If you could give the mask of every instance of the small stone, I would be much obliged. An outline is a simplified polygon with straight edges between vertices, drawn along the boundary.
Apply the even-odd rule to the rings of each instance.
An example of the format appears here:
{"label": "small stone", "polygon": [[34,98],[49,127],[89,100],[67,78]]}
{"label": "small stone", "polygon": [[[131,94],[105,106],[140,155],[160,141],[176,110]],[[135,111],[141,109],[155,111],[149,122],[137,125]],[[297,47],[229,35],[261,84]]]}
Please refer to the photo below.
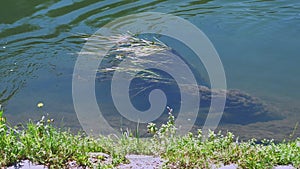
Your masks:
{"label": "small stone", "polygon": [[110,156],[107,154],[100,152],[90,152],[89,155],[91,158],[95,158],[99,159],[99,156],[101,159],[101,157],[105,159],[109,158]]}
{"label": "small stone", "polygon": [[278,165],[280,166],[276,166],[272,169],[297,169],[291,165]]}
{"label": "small stone", "polygon": [[89,160],[92,164],[96,166],[96,165],[100,163],[105,164],[112,164],[112,157],[111,159],[110,155],[100,152],[91,152],[87,155],[89,155]]}
{"label": "small stone", "polygon": [[77,161],[72,161],[68,162],[68,164],[69,168],[77,168],[78,166],[76,162]]}

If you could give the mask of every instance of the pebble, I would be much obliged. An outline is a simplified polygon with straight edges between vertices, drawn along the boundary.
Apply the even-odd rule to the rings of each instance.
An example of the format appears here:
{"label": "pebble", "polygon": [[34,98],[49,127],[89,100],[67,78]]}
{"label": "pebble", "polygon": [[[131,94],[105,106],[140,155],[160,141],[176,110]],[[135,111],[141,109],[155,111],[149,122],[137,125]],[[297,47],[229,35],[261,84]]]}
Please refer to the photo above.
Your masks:
{"label": "pebble", "polygon": [[281,166],[276,166],[272,169],[297,169],[291,165],[283,165]]}
{"label": "pebble", "polygon": [[22,161],[17,164],[13,166],[8,167],[7,169],[47,169],[47,167],[42,165],[36,165],[32,163],[28,160],[24,160]]}

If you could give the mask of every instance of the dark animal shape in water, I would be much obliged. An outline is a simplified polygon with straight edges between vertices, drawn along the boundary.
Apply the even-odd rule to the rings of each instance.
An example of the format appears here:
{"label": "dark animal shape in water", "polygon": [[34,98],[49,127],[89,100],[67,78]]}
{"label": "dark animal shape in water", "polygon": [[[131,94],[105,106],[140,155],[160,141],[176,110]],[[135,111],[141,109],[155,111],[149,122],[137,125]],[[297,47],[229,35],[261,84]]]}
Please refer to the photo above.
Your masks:
{"label": "dark animal shape in water", "polygon": [[[153,89],[160,88],[164,91],[168,99],[168,104],[174,108],[174,112],[176,117],[176,112],[180,107],[180,96],[184,91],[179,91],[175,79],[166,73],[169,72],[160,72],[159,70],[143,69],[148,63],[166,64],[166,66],[171,62],[176,65],[174,69],[183,67],[183,66],[171,59],[167,59],[166,55],[179,57],[185,59],[178,53],[161,42],[150,42],[146,40],[141,40],[130,36],[123,38],[119,37],[123,41],[117,41],[118,43],[103,60],[103,62],[100,66],[98,77],[98,81],[111,80],[116,70],[118,70],[133,75],[142,80],[136,80],[131,87],[132,91],[129,91],[133,104],[141,110],[147,110],[150,105],[148,99],[149,94]],[[278,112],[266,105],[259,99],[239,90],[211,90],[205,82],[202,77],[198,77],[197,82],[199,84],[203,84],[198,86],[201,97],[200,100],[200,111],[196,122],[200,125],[204,122],[209,108],[210,108],[212,93],[217,97],[224,97],[224,91],[226,95],[226,101],[223,115],[221,123],[248,124],[251,123],[282,119]],[[187,82],[182,88],[190,94],[195,92],[195,88],[192,88]],[[125,59],[132,66],[120,67],[119,64]],[[192,65],[189,65],[193,73],[199,74],[198,68]],[[188,65],[188,62],[183,63]]]}

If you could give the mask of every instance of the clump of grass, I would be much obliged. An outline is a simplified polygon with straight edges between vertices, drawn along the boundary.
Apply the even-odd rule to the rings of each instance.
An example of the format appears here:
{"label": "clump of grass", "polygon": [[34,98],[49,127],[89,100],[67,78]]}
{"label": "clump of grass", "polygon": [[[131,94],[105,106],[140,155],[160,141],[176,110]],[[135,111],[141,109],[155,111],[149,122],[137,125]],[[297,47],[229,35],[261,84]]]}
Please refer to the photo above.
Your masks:
{"label": "clump of grass", "polygon": [[[76,164],[80,166],[90,166],[92,165],[89,160],[89,152],[101,152],[109,154],[113,157],[112,164],[107,165],[113,166],[125,161],[125,157],[120,153],[115,151],[112,144],[114,141],[108,137],[104,137],[94,138],[84,135],[84,133],[79,133],[75,136],[68,131],[63,131],[52,126],[51,120],[46,120],[43,118],[37,123],[29,122],[24,128],[24,130],[17,130],[13,129],[6,124],[4,120],[0,121],[0,166],[9,166],[23,160],[27,159],[34,163],[41,164],[53,168],[58,168],[67,167],[69,161],[76,161]],[[3,111],[0,111],[0,119],[6,119],[2,117]]]}
{"label": "clump of grass", "polygon": [[18,140],[17,136],[14,132],[14,131],[7,127],[6,124],[6,118],[3,117],[3,110],[0,110],[0,166],[4,166],[9,165],[16,162],[21,158],[23,158],[23,152],[22,154],[23,146]]}
{"label": "clump of grass", "polygon": [[197,134],[189,133],[184,136],[180,136],[176,135],[176,129],[174,125],[174,118],[172,114],[172,109],[168,108],[169,112],[169,121],[159,129],[152,122],[148,126],[149,132],[154,134],[152,139],[154,147],[160,156],[167,160],[165,165],[169,168],[212,168],[212,165],[220,165],[235,164],[242,168],[271,168],[277,165],[292,165],[297,168],[300,168],[300,137],[293,141],[285,141],[275,144],[273,140],[261,140],[262,144],[256,144],[258,140],[252,139],[241,143],[231,132],[227,132],[224,136],[221,132],[216,133],[210,130],[208,137],[204,137],[200,129]]}
{"label": "clump of grass", "polygon": [[97,164],[102,168],[113,168],[119,164],[128,162],[125,157],[126,154],[144,154],[160,156],[166,160],[164,166],[167,168],[210,168],[215,164],[217,165],[236,164],[241,168],[271,168],[277,165],[292,165],[298,169],[300,166],[300,139],[298,139],[275,144],[272,140],[262,140],[262,144],[257,144],[255,139],[244,142],[240,142],[231,132],[227,132],[224,136],[221,132],[216,133],[211,131],[208,136],[204,137],[200,129],[197,134],[189,133],[184,136],[175,135],[177,130],[175,126],[171,108],[168,108],[169,112],[169,119],[167,123],[159,127],[152,123],[148,124],[148,131],[154,135],[149,138],[140,138],[129,131],[123,132],[122,137],[112,136],[100,136],[97,138],[87,136],[83,133],[79,133],[75,135],[68,131],[63,131],[52,126],[51,120],[46,120],[43,118],[37,123],[30,122],[21,130],[10,127],[3,116],[3,110],[0,111],[0,166],[2,167],[14,164],[21,160],[27,159],[35,163],[42,164],[52,168],[60,168],[67,167],[70,161],[76,161],[76,165],[93,167],[89,159],[89,152],[102,152],[110,155],[112,158],[112,163],[103,163]]}

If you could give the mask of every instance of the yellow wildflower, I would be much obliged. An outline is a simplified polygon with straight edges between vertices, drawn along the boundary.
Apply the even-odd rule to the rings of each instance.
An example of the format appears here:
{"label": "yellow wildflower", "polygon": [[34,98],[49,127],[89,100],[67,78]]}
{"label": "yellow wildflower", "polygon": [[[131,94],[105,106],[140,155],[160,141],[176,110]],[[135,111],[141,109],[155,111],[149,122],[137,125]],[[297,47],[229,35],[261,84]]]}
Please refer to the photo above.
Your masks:
{"label": "yellow wildflower", "polygon": [[45,105],[41,102],[39,102],[37,105],[38,108],[41,108]]}

